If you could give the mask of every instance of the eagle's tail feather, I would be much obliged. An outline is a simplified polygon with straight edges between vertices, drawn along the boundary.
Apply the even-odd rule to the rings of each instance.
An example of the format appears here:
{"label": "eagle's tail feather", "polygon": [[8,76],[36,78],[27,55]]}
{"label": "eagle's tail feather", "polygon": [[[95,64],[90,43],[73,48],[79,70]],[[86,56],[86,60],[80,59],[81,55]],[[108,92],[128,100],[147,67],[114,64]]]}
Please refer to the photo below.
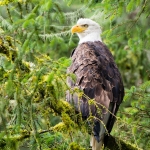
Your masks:
{"label": "eagle's tail feather", "polygon": [[90,145],[92,148],[92,150],[102,150],[102,148],[104,141],[104,136],[101,137],[100,142],[97,141],[96,138],[92,135],[91,134]]}

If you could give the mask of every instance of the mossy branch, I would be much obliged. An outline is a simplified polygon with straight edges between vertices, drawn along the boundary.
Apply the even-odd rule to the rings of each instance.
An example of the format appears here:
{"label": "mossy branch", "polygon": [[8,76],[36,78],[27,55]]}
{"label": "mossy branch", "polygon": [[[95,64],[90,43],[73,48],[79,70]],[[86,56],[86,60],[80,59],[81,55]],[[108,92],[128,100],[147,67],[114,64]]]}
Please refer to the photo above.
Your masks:
{"label": "mossy branch", "polygon": [[[108,142],[106,146],[105,147],[112,150],[121,150],[119,149],[124,150],[140,150],[140,149],[133,145],[132,145],[129,143],[117,137],[115,137],[111,135],[108,138]],[[74,113],[74,109],[65,101],[58,101],[58,103],[56,102],[55,104],[51,105],[53,107],[54,111],[55,111],[59,114],[63,113],[62,112],[61,110],[65,111],[65,112],[71,119],[72,122],[73,120],[74,124],[78,124],[79,126],[79,122],[77,122],[73,119],[72,118],[72,117]],[[56,124],[57,128],[59,127]]]}
{"label": "mossy branch", "polygon": [[132,145],[126,141],[124,141],[121,139],[117,137],[115,137],[111,135],[108,137],[108,142],[106,146],[106,148],[110,149],[111,150],[142,150],[138,148],[136,146]]}
{"label": "mossy branch", "polygon": [[[70,128],[70,125],[76,126],[76,128],[79,124],[72,118],[73,112],[74,111],[70,104],[65,101],[61,100],[58,101],[58,102],[51,104],[51,106],[55,112],[62,116],[62,120],[64,121],[58,124],[53,127],[52,127],[48,130],[37,131],[37,134],[42,134],[48,132],[55,132],[67,130]],[[106,146],[104,146],[108,149],[115,150],[121,150],[119,149],[126,150],[141,150],[139,149],[133,145],[129,144],[128,142],[124,141],[121,139],[117,137],[114,137],[110,135],[108,138],[108,142]],[[34,132],[32,131],[28,132],[24,131],[19,134],[21,135],[12,135],[8,137],[4,137],[0,142],[0,148],[5,147],[6,143],[6,140],[13,141],[21,141],[34,135]],[[70,150],[73,149],[74,149],[74,144],[70,146]],[[76,144],[77,147],[81,147],[79,146]],[[78,149],[83,149],[81,148],[80,148]],[[70,123],[71,122],[73,123]]]}

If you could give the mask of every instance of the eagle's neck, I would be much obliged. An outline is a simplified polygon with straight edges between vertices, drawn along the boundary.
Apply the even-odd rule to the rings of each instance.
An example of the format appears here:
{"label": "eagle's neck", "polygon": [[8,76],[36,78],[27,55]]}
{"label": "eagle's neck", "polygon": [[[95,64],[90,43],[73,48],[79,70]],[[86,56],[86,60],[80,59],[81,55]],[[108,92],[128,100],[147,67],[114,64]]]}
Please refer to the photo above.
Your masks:
{"label": "eagle's neck", "polygon": [[101,41],[102,41],[100,35],[100,33],[93,32],[89,34],[81,33],[83,34],[78,34],[79,38],[80,39],[79,44],[90,41],[90,42]]}

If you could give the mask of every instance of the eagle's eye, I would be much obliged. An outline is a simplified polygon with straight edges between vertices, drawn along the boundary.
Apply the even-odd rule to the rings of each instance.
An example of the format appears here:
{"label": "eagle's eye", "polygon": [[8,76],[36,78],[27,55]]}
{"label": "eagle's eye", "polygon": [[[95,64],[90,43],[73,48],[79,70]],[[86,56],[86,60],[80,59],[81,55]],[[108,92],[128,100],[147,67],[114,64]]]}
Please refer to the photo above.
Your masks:
{"label": "eagle's eye", "polygon": [[86,24],[82,25],[82,26],[87,28],[88,26],[88,24]]}

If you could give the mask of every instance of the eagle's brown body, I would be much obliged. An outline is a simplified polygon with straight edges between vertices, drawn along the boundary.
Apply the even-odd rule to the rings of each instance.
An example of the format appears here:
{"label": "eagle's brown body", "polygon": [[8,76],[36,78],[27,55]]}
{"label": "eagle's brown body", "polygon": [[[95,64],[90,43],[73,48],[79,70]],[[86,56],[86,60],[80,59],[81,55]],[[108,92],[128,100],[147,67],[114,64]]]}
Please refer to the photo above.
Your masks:
{"label": "eagle's brown body", "polygon": [[[68,91],[67,97],[67,101],[74,104],[76,108],[77,111],[81,111],[83,118],[88,118],[91,112],[93,116],[95,116],[106,124],[107,130],[109,132],[111,132],[115,120],[115,116],[111,115],[114,114],[115,115],[118,110],[119,106],[122,101],[124,94],[124,89],[122,81],[121,76],[115,63],[113,57],[111,53],[108,49],[103,43],[99,41],[94,41],[96,42],[87,42],[79,44],[76,49],[72,52],[72,63],[68,70],[69,73],[74,73],[76,76],[76,82],[74,83],[69,77],[68,82],[68,83],[71,88],[77,87],[83,91],[85,95],[87,95],[90,99],[94,99],[96,105],[90,105],[90,108],[89,106],[88,99],[83,96],[80,100],[76,94],[71,95]],[[101,121],[96,120],[95,122],[95,126],[93,128],[93,132],[94,136],[97,140],[97,141],[101,140],[99,138],[102,126],[100,122]],[[107,111],[108,108],[112,113],[113,114],[111,114]],[[98,110],[98,109],[102,110],[102,111],[101,115]],[[105,118],[107,114],[107,119],[105,119]],[[101,106],[103,105],[104,107]]]}

